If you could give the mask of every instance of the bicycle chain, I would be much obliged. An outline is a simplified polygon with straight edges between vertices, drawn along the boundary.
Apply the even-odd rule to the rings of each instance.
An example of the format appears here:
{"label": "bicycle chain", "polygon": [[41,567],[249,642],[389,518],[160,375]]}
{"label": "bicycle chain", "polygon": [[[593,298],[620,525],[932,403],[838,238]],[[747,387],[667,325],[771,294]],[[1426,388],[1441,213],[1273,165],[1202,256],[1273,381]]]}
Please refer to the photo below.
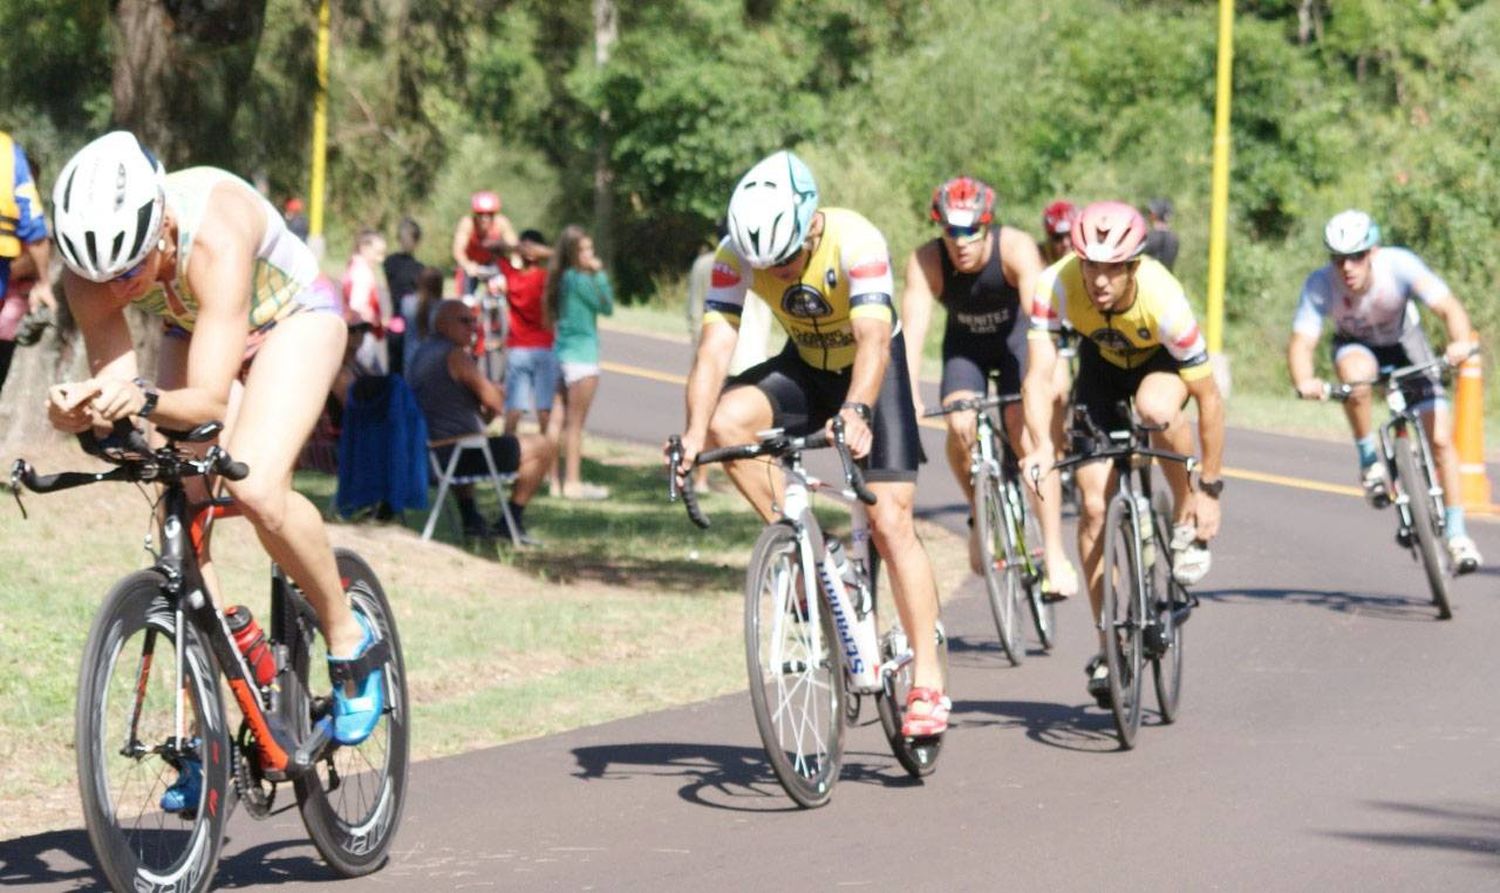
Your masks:
{"label": "bicycle chain", "polygon": [[236,793],[252,817],[260,819],[269,815],[275,799],[275,784],[265,780],[259,765],[259,749],[253,733],[248,724],[242,722],[234,751],[234,768],[233,777]]}

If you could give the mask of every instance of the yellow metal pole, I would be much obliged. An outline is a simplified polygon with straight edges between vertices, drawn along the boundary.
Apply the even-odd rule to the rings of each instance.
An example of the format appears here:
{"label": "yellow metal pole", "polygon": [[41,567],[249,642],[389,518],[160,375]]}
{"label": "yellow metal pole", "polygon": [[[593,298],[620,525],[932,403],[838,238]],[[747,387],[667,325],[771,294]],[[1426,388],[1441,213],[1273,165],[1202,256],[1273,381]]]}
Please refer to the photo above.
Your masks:
{"label": "yellow metal pole", "polygon": [[326,169],[328,66],[330,43],[330,0],[321,0],[319,11],[316,65],[317,87],[314,104],[313,139],[311,177],[309,201],[309,240],[322,243]]}
{"label": "yellow metal pole", "polygon": [[1230,108],[1232,92],[1233,26],[1233,0],[1220,0],[1217,65],[1217,82],[1213,155],[1209,263],[1207,297],[1207,340],[1210,354],[1221,355],[1223,346],[1224,306],[1227,248],[1227,211],[1229,184],[1230,144]]}

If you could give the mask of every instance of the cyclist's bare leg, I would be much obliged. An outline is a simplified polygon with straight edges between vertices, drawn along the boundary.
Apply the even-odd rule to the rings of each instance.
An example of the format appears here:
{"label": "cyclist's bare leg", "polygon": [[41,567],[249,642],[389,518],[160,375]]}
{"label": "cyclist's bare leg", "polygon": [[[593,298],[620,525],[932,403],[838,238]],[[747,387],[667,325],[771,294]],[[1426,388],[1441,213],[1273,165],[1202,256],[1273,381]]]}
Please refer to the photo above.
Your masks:
{"label": "cyclist's bare leg", "polygon": [[[1109,499],[1117,484],[1117,476],[1111,464],[1104,462],[1092,462],[1075,466],[1075,479],[1079,490],[1080,510],[1078,525],[1078,548],[1088,589],[1091,612],[1096,628],[1102,607],[1102,585],[1103,527]],[[1100,651],[1105,647],[1102,631],[1099,635]]]}
{"label": "cyclist's bare leg", "polygon": [[[1188,396],[1187,386],[1176,373],[1157,372],[1146,376],[1139,387],[1135,398],[1136,410],[1143,423],[1150,425],[1167,425],[1166,430],[1152,433],[1151,442],[1154,447],[1187,455],[1195,454],[1194,436],[1186,414],[1181,410]],[[1174,523],[1185,521],[1189,514],[1191,507],[1189,474],[1184,464],[1176,462],[1158,462],[1173,494]]]}
{"label": "cyclist's bare leg", "polygon": [[[1031,500],[1033,509],[1041,523],[1047,566],[1054,569],[1063,567],[1068,561],[1063,542],[1061,527],[1061,483],[1058,474],[1049,474],[1040,481],[1039,495],[1028,486],[1022,488]],[[1004,406],[1004,423],[1011,447],[1017,456],[1028,456],[1031,450],[1030,438],[1024,427],[1024,413],[1021,403]],[[1068,591],[1061,595],[1072,595]]]}
{"label": "cyclist's bare leg", "polygon": [[[520,421],[523,415],[523,410],[511,410],[506,412],[505,416],[503,433],[507,435],[514,435],[518,429]],[[545,425],[542,429],[545,430]]]}
{"label": "cyclist's bare leg", "polygon": [[[1378,375],[1378,365],[1372,354],[1364,349],[1349,349],[1342,352],[1335,364],[1336,372],[1341,382],[1369,381]],[[1355,439],[1362,439],[1372,432],[1372,388],[1362,387],[1355,390],[1342,404]]]}
{"label": "cyclist's bare leg", "polygon": [[566,450],[564,480],[564,488],[575,487],[581,484],[581,449],[584,424],[599,384],[599,376],[591,375],[567,385],[567,413],[564,425]]}
{"label": "cyclist's bare leg", "polygon": [[[755,442],[757,433],[772,427],[774,415],[768,396],[757,388],[745,386],[733,388],[723,393],[714,411],[709,427],[708,448]],[[780,469],[760,459],[724,463],[725,470],[737,488],[767,522],[774,519],[773,504],[779,501],[782,485]]]}
{"label": "cyclist's bare leg", "polygon": [[252,364],[240,410],[225,445],[236,460],[248,464],[250,476],[227,486],[273,560],[299,585],[318,615],[331,656],[352,657],[363,639],[363,629],[354,617],[340,582],[331,546],[319,511],[308,499],[292,489],[292,472],[298,453],[317,420],[340,363],[347,334],[345,321],[331,313],[303,312],[280,322],[269,334]]}
{"label": "cyclist's bare leg", "polygon": [[1452,417],[1445,402],[1439,402],[1428,411],[1422,413],[1422,422],[1431,447],[1439,483],[1443,486],[1445,507],[1462,506],[1460,464],[1452,434]]}
{"label": "cyclist's bare leg", "polygon": [[877,496],[876,504],[868,508],[872,539],[881,556],[886,559],[896,606],[913,651],[913,686],[946,689],[936,643],[935,627],[939,614],[938,595],[929,558],[915,532],[913,510],[916,482],[870,482],[869,489]]}
{"label": "cyclist's bare leg", "polygon": [[[971,450],[977,438],[976,413],[972,411],[952,412],[944,417],[947,428],[945,451],[952,473],[962,488],[972,516],[974,511],[974,494],[970,471]],[[978,398],[982,395],[969,390],[956,390],[944,397],[944,404]]]}

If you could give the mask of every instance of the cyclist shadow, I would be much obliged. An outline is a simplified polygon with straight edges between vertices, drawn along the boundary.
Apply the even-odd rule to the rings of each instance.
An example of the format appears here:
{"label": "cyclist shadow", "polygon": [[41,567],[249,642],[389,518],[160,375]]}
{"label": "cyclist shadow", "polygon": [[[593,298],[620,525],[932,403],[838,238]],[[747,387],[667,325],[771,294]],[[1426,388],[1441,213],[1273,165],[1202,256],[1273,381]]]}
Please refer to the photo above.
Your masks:
{"label": "cyclist shadow", "polygon": [[1500,861],[1500,811],[1487,804],[1455,804],[1436,806],[1384,801],[1368,801],[1366,805],[1383,812],[1401,815],[1425,823],[1428,827],[1406,831],[1379,830],[1345,831],[1323,831],[1323,835],[1368,845],[1373,844],[1411,849],[1449,852],[1469,858],[1488,858],[1493,861]]}
{"label": "cyclist shadow", "polygon": [[[947,640],[950,665],[973,668],[1000,666],[1007,667],[1013,666],[1001,649],[998,641],[992,638],[973,638],[966,636],[950,636]],[[1025,656],[1029,659],[1049,656],[1050,652],[1033,642],[1027,642]]]}
{"label": "cyclist shadow", "polygon": [[[1022,728],[1029,739],[1056,748],[1078,752],[1099,753],[1121,750],[1111,715],[1090,704],[1073,705],[1028,701],[966,701],[955,701],[953,714],[961,718],[962,727],[992,726],[1003,729]],[[1143,725],[1151,725],[1152,716],[1148,714],[1143,720]]]}
{"label": "cyclist shadow", "polygon": [[[726,745],[655,742],[578,747],[572,752],[579,768],[573,776],[586,781],[626,780],[644,778],[683,779],[677,795],[690,804],[716,809],[747,812],[799,812],[801,808],[792,803],[780,786],[761,748]],[[892,759],[880,761],[877,754],[852,751],[846,748],[839,784],[874,784],[886,787],[910,787],[922,783],[909,777]]]}
{"label": "cyclist shadow", "polygon": [[1250,604],[1272,602],[1308,605],[1346,614],[1357,614],[1378,619],[1418,622],[1437,620],[1436,610],[1428,598],[1391,594],[1354,593],[1338,589],[1323,590],[1300,588],[1269,588],[1195,590],[1194,594],[1204,601],[1231,604]]}
{"label": "cyclist shadow", "polygon": [[93,867],[93,854],[85,831],[80,828],[45,832],[0,842],[0,886],[11,887],[65,884],[70,889],[87,890],[107,888]]}
{"label": "cyclist shadow", "polygon": [[319,857],[305,834],[295,835],[286,839],[257,845],[238,852],[231,852],[234,842],[232,832],[226,842],[225,854],[218,864],[214,887],[219,888],[242,888],[271,884],[301,882],[332,882],[340,879]]}

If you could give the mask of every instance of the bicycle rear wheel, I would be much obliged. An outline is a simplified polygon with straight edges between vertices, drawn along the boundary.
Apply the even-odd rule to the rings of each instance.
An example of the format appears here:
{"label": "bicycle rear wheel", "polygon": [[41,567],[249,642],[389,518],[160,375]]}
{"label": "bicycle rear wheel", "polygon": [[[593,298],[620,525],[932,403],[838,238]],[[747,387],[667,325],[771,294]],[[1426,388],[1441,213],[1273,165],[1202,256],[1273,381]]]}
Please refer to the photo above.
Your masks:
{"label": "bicycle rear wheel", "polygon": [[1021,547],[1029,553],[1029,566],[1031,570],[1024,580],[1026,601],[1040,645],[1045,650],[1050,650],[1055,643],[1055,604],[1043,600],[1043,581],[1046,575],[1045,551],[1040,521],[1028,502],[1023,501],[1025,497],[1019,484],[1012,482],[1008,486],[1012,488],[1014,498],[1023,511],[1024,542]]}
{"label": "bicycle rear wheel", "polygon": [[845,680],[832,616],[817,591],[807,597],[803,580],[814,581],[816,576],[804,576],[797,534],[789,522],[768,524],[756,542],[747,576],[744,631],[751,702],[757,728],[774,773],[790,797],[802,807],[819,807],[829,800],[841,766],[845,709]]}
{"label": "bicycle rear wheel", "polygon": [[[344,877],[364,876],[382,866],[400,823],[407,786],[410,717],[403,655],[394,615],[381,584],[369,565],[353,551],[335,550],[339,573],[354,610],[365,616],[391,651],[384,672],[385,714],[370,736],[358,746],[332,746],[308,773],[293,780],[302,819],[316,848],[333,870]],[[320,692],[332,689],[326,674],[326,652],[306,613],[298,611],[302,626],[292,661],[299,689],[288,705],[301,736],[330,709],[330,699],[310,697],[309,678],[317,678]]]}
{"label": "bicycle rear wheel", "polygon": [[1105,654],[1109,669],[1110,705],[1119,740],[1123,749],[1131,749],[1140,725],[1143,658],[1142,637],[1143,617],[1141,583],[1131,500],[1118,494],[1110,503],[1104,529],[1102,628],[1105,633]]}
{"label": "bicycle rear wheel", "polygon": [[1019,665],[1024,657],[1024,644],[1020,631],[1020,603],[1022,599],[1022,562],[1015,543],[1009,512],[1003,501],[1002,482],[996,475],[984,474],[976,483],[976,516],[984,580],[1001,650],[1012,665]]}
{"label": "bicycle rear wheel", "polygon": [[[903,714],[907,695],[912,687],[912,664],[908,661],[888,677],[882,679],[882,689],[877,696],[877,710],[886,739],[899,764],[913,777],[924,777],[934,771],[942,745],[943,736],[915,739],[909,739],[902,734]],[[910,651],[908,639],[897,620],[881,637],[880,655],[884,664]],[[945,681],[947,677],[947,643],[944,628],[939,620],[936,632],[939,655]],[[880,559],[872,547],[870,573],[872,590],[879,599]]]}
{"label": "bicycle rear wheel", "polygon": [[1183,628],[1175,613],[1187,603],[1185,591],[1173,580],[1169,549],[1162,545],[1170,542],[1171,499],[1159,489],[1152,497],[1153,543],[1148,555],[1144,557],[1152,622],[1148,636],[1143,636],[1147,653],[1151,660],[1155,692],[1162,723],[1167,724],[1174,722],[1178,714],[1183,664]]}
{"label": "bicycle rear wheel", "polygon": [[1395,442],[1395,459],[1400,488],[1408,498],[1417,552],[1427,578],[1433,604],[1437,607],[1439,619],[1450,619],[1452,615],[1447,584],[1446,549],[1441,537],[1439,515],[1435,512],[1430,491],[1431,486],[1423,465],[1418,462],[1410,437],[1396,437]]}
{"label": "bicycle rear wheel", "polygon": [[[216,661],[194,627],[185,629],[182,663],[178,666],[176,615],[160,572],[151,570],[134,573],[114,585],[94,621],[82,659],[76,719],[77,766],[84,815],[90,841],[110,886],[115,889],[171,889],[194,891],[209,889],[222,846],[224,824],[230,810],[229,741]],[[177,780],[185,759],[199,760],[203,782],[195,804],[176,814],[161,810],[161,797]],[[183,704],[178,727],[178,700]]]}

